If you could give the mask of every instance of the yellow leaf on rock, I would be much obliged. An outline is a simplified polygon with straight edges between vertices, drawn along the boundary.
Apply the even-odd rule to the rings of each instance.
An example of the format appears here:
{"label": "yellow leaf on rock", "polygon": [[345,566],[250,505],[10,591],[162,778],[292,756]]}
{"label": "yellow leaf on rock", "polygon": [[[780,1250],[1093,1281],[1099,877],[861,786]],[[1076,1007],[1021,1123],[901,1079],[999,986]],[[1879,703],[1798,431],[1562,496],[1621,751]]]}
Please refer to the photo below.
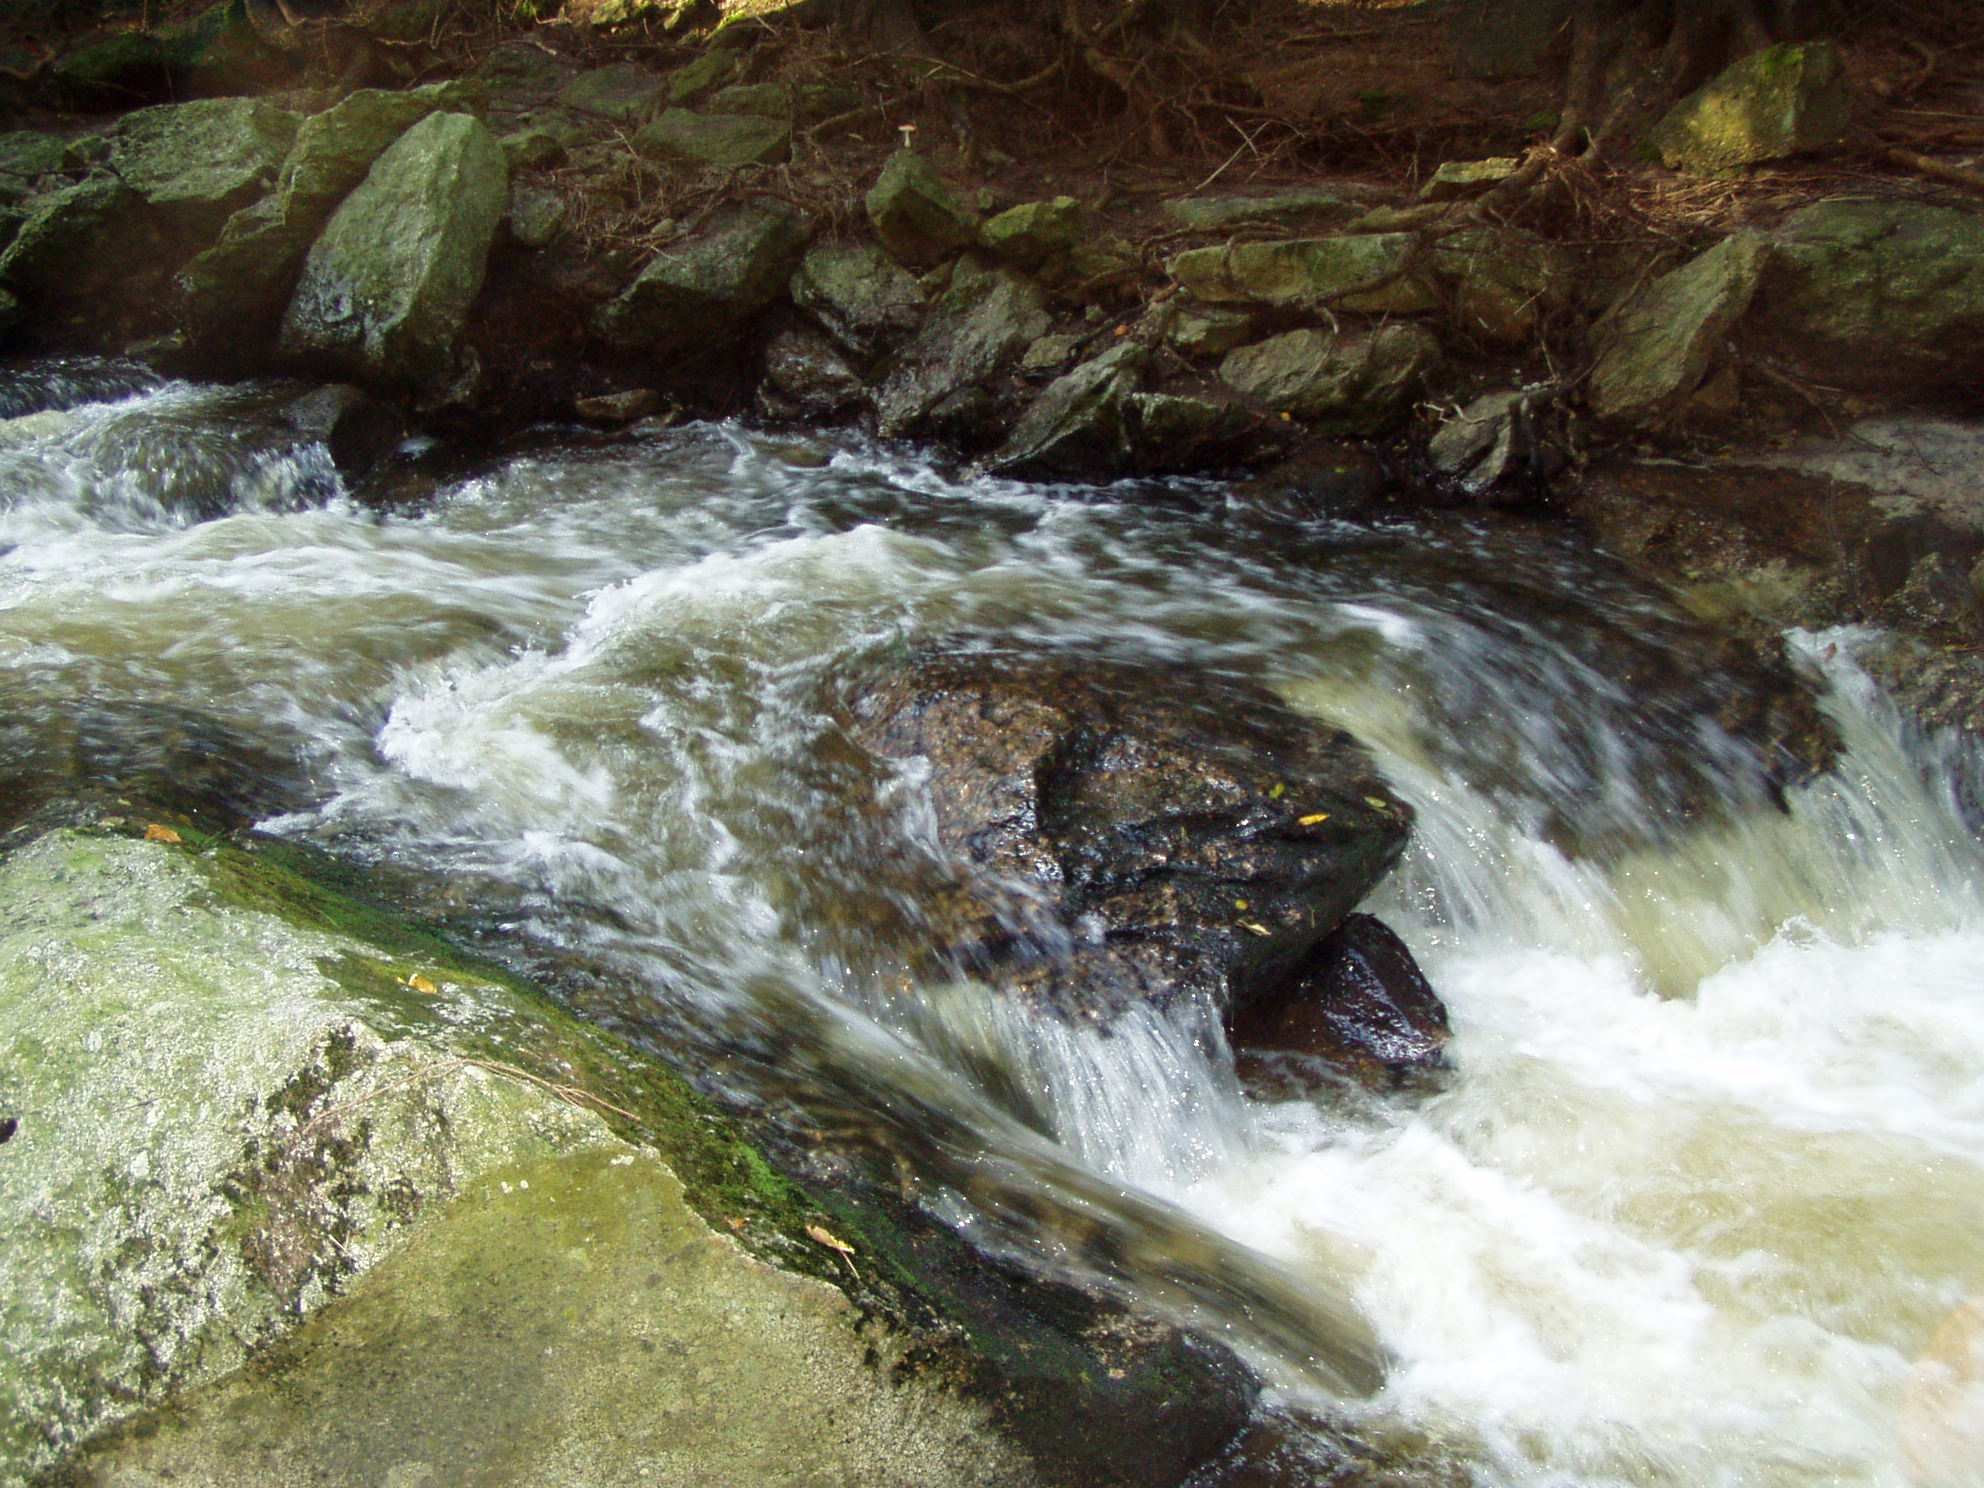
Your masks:
{"label": "yellow leaf on rock", "polygon": [[1272,933],[1267,927],[1256,922],[1241,922],[1242,927],[1257,936],[1264,937],[1270,937]]}
{"label": "yellow leaf on rock", "polygon": [[1271,788],[1268,798],[1278,800],[1286,793],[1286,788],[1284,784],[1278,783]]}
{"label": "yellow leaf on rock", "polygon": [[157,823],[149,823],[146,828],[144,837],[146,841],[175,845],[181,844],[183,839],[175,830]]}
{"label": "yellow leaf on rock", "polygon": [[431,996],[438,995],[439,989],[434,982],[422,974],[414,973],[407,978],[405,985],[417,992]]}
{"label": "yellow leaf on rock", "polygon": [[1384,799],[1371,796],[1366,796],[1365,803],[1375,810],[1386,811],[1390,809],[1390,803]]}
{"label": "yellow leaf on rock", "polygon": [[855,1253],[854,1247],[817,1224],[809,1224],[805,1226],[806,1234],[816,1242],[839,1253],[844,1262],[849,1266],[851,1272],[858,1277],[858,1273],[851,1258]]}
{"label": "yellow leaf on rock", "polygon": [[1298,819],[1298,824],[1305,827],[1317,825],[1329,819],[1329,814],[1320,812],[1304,816]]}

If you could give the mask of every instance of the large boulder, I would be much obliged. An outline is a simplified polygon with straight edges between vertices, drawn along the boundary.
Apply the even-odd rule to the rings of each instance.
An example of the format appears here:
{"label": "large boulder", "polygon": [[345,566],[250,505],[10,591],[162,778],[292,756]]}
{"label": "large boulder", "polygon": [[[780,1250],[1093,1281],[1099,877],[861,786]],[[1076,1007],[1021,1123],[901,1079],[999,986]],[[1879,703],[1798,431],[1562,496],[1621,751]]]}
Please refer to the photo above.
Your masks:
{"label": "large boulder", "polygon": [[183,242],[159,214],[148,209],[142,197],[111,175],[97,174],[36,199],[0,259],[0,284],[16,295],[47,337],[76,349],[122,350],[141,337],[165,331],[170,324],[169,276],[181,257]]}
{"label": "large boulder", "polygon": [[311,249],[282,325],[283,354],[361,382],[409,387],[429,394],[445,386],[455,373],[455,347],[484,277],[488,253],[507,205],[507,169],[500,146],[483,123],[469,115],[438,112],[409,128],[373,165],[363,183],[345,200]]}
{"label": "large boulder", "polygon": [[1621,424],[1653,425],[1671,419],[1700,386],[1720,346],[1749,307],[1760,280],[1770,247],[1759,234],[1742,231],[1657,279],[1612,312],[1598,334],[1599,355],[1592,372],[1588,395],[1591,409],[1600,419]]}
{"label": "large boulder", "polygon": [[914,268],[929,267],[976,243],[979,220],[922,155],[903,149],[892,156],[864,200],[867,214],[881,243],[897,261]]}
{"label": "large boulder", "polygon": [[778,300],[804,251],[808,225],[798,213],[780,203],[749,202],[724,214],[702,231],[661,251],[620,295],[598,310],[593,327],[607,341],[619,347],[677,351],[724,342],[741,325]]}
{"label": "large boulder", "polygon": [[109,170],[147,205],[165,215],[173,225],[204,239],[217,231],[230,213],[271,186],[299,131],[299,116],[259,100],[228,98],[143,109],[122,117],[110,132]]}
{"label": "large boulder", "polygon": [[115,32],[67,53],[54,63],[48,74],[58,96],[67,106],[87,110],[129,108],[134,104],[264,92],[284,81],[294,68],[294,61],[264,42],[251,17],[249,0],[222,0],[181,23]]}
{"label": "large boulder", "polygon": [[989,464],[992,469],[1008,474],[1026,476],[1115,476],[1131,468],[1135,452],[1135,426],[1125,418],[1128,397],[1137,391],[1150,354],[1146,348],[1133,342],[1120,345],[1055,380],[1034,399]]}
{"label": "large boulder", "polygon": [[1013,393],[1008,374],[1029,345],[1050,328],[1045,292],[1033,281],[1008,269],[989,269],[968,258],[957,263],[949,287],[914,339],[901,352],[876,394],[881,431],[890,438],[923,431],[957,438],[968,443],[984,442],[1003,421],[1002,413]]}
{"label": "large boulder", "polygon": [[1840,140],[1851,121],[1851,95],[1844,67],[1836,49],[1826,42],[1778,44],[1746,57],[1678,104],[1657,124],[1647,139],[1667,166],[1699,173],[1720,173],[1823,148]]}
{"label": "large boulder", "polygon": [[1070,1287],[1010,1273],[935,1226],[859,1195],[821,1197],[786,1181],[740,1131],[653,1059],[566,1014],[531,986],[350,893],[351,872],[273,842],[252,849],[140,816],[13,841],[0,866],[0,1229],[0,1481],[270,1483],[471,1478],[496,1488],[632,1488],[643,1482],[901,1481],[995,1485],[1148,1481],[1121,1459],[1123,1441],[1149,1442],[1162,1482],[1184,1478],[1245,1421],[1253,1386],[1231,1354]]}
{"label": "large boulder", "polygon": [[1283,307],[1327,306],[1351,311],[1406,314],[1435,310],[1440,304],[1436,290],[1421,268],[1420,243],[1409,233],[1371,233],[1188,249],[1170,259],[1168,272],[1193,298],[1206,303],[1247,303]]}
{"label": "large boulder", "polygon": [[1776,235],[1748,324],[1803,362],[1824,382],[1872,389],[1947,386],[1952,380],[1984,374],[1984,213],[1914,201],[1835,199],[1793,213]]}
{"label": "large boulder", "polygon": [[1389,870],[1404,846],[1412,814],[1378,778],[1368,756],[1348,735],[1294,713],[1267,692],[1227,678],[1080,659],[984,652],[919,656],[857,698],[856,735],[880,756],[920,762],[942,851],[958,885],[929,907],[927,931],[939,959],[1071,1018],[1106,1022],[1131,1005],[1203,995],[1229,1010],[1271,993]]}
{"label": "large boulder", "polygon": [[339,203],[363,181],[377,158],[414,123],[460,102],[465,90],[453,82],[404,91],[369,89],[353,92],[331,108],[302,120],[274,191],[230,216],[216,241],[188,261],[176,280],[181,324],[196,347],[224,349],[239,359],[243,351],[241,328],[281,318],[308,252]]}
{"label": "large boulder", "polygon": [[1348,331],[1338,334],[1310,328],[1293,331],[1236,349],[1221,361],[1220,379],[1240,393],[1325,433],[1376,434],[1391,426],[1405,413],[1426,375],[1441,357],[1437,338],[1420,326],[1386,325],[1367,331]]}

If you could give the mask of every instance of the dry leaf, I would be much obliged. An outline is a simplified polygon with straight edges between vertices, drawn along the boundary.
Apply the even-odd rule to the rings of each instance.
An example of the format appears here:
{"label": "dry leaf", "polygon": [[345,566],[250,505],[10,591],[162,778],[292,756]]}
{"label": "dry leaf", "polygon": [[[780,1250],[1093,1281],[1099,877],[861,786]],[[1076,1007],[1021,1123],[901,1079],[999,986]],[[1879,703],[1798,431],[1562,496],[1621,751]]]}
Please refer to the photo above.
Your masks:
{"label": "dry leaf", "polygon": [[805,1228],[807,1235],[818,1243],[839,1253],[844,1262],[849,1265],[850,1270],[858,1279],[858,1272],[853,1263],[854,1247],[817,1224],[808,1224]]}
{"label": "dry leaf", "polygon": [[175,845],[182,844],[182,838],[175,830],[157,823],[149,823],[143,836],[145,841]]}
{"label": "dry leaf", "polygon": [[417,992],[431,996],[438,995],[439,989],[434,982],[422,974],[414,973],[407,978],[404,985]]}
{"label": "dry leaf", "polygon": [[1267,927],[1256,922],[1242,921],[1241,927],[1260,937],[1270,937],[1272,933]]}
{"label": "dry leaf", "polygon": [[1315,813],[1298,818],[1298,825],[1306,827],[1318,825],[1329,819],[1329,813]]}
{"label": "dry leaf", "polygon": [[1384,799],[1370,796],[1364,798],[1367,805],[1378,811],[1386,811],[1390,809],[1390,803]]}

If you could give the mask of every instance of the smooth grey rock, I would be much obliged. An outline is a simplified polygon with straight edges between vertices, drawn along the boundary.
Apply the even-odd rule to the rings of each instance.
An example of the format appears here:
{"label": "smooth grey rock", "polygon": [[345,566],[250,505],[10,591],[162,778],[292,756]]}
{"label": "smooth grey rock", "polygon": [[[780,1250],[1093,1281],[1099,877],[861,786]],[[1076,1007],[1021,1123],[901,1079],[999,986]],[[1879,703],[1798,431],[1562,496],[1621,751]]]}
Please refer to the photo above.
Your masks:
{"label": "smooth grey rock", "polygon": [[486,272],[487,257],[507,203],[507,171],[500,146],[482,122],[465,114],[438,113],[417,122],[378,158],[362,184],[344,201],[310,251],[283,323],[281,352],[368,383],[412,387],[431,393],[445,388],[455,374],[455,347]]}

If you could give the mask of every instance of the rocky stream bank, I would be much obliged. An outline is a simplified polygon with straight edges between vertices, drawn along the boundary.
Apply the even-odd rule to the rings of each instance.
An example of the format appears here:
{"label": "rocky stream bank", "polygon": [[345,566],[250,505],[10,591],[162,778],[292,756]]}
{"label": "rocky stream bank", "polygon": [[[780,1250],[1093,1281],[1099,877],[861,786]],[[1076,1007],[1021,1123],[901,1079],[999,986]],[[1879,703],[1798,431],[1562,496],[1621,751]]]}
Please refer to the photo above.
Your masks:
{"label": "rocky stream bank", "polygon": [[[89,398],[180,378],[240,384],[232,447],[323,447],[325,485],[388,512],[417,512],[449,459],[551,424],[582,440],[639,440],[689,418],[859,425],[996,475],[1041,482],[1216,476],[1239,511],[1368,524],[1427,510],[1570,527],[1680,593],[1701,674],[1639,678],[1651,697],[1678,696],[1750,752],[1752,806],[1827,768],[1834,742],[1776,639],[1785,627],[1870,619],[1891,633],[1873,659],[1922,728],[1984,729],[1984,502],[1975,475],[1984,369],[1984,211],[1922,181],[1805,199],[1694,240],[1606,248],[1465,209],[1520,169],[1516,157],[1447,160],[1410,185],[1349,178],[1156,192],[1082,177],[1019,194],[982,183],[969,151],[885,129],[825,167],[818,131],[865,111],[860,79],[803,79],[781,63],[777,28],[741,24],[619,61],[525,37],[489,47],[450,76],[394,76],[410,37],[387,30],[336,80],[232,2],[169,35],[78,50],[14,91],[0,149],[0,349],[22,360],[0,439]],[[1176,1483],[1205,1467],[1242,1431],[1260,1384],[1231,1351],[1102,1294],[978,1252],[872,1172],[808,1187],[776,1139],[742,1129],[644,1049],[567,1015],[542,991],[371,902],[348,871],[111,779],[56,812],[0,810],[8,933],[0,948],[0,1205],[10,1236],[0,1357],[0,1481],[143,1482],[316,1481],[664,1482]],[[1106,1026],[1127,1007],[1206,998],[1240,1050],[1379,1085],[1440,1078],[1447,1013],[1395,934],[1356,907],[1399,859],[1413,819],[1358,743],[1231,679],[1014,655],[960,635],[827,702],[878,760],[924,762],[948,887],[918,910],[929,976],[974,976],[1054,1017]],[[1844,128],[1841,70],[1825,47],[1791,47],[1712,82],[1652,135],[1668,168],[1722,172],[1808,150]],[[1568,799],[1552,827],[1567,852],[1596,851],[1621,825]],[[681,205],[629,232],[606,220],[631,189]],[[210,516],[198,472],[158,498]],[[1385,1368],[1375,1347],[1343,1368],[1368,1388]]]}

